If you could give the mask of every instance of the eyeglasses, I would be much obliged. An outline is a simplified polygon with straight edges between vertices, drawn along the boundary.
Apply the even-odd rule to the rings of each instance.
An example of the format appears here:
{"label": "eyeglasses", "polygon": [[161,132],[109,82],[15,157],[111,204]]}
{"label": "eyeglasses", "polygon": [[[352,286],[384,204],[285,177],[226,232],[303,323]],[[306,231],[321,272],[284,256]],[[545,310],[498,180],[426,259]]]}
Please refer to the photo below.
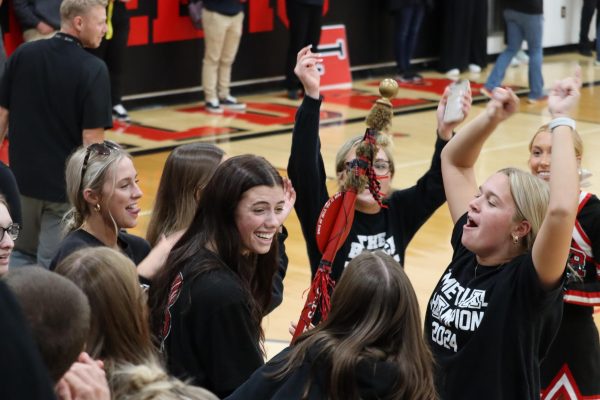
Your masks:
{"label": "eyeglasses", "polygon": [[93,151],[97,154],[101,155],[106,156],[110,154],[111,150],[116,150],[120,148],[119,145],[111,141],[104,141],[101,143],[92,143],[87,147],[85,156],[83,161],[81,177],[81,183],[83,186],[83,179],[88,166],[88,162],[92,151]]}
{"label": "eyeglasses", "polygon": [[[385,160],[378,159],[373,162],[373,168],[375,172],[378,176],[386,175],[390,173],[390,162]],[[345,163],[346,167],[346,170],[350,171],[354,167],[354,163],[351,161]]]}
{"label": "eyeglasses", "polygon": [[0,226],[0,241],[2,241],[6,232],[9,236],[13,241],[17,239],[19,235],[21,227],[19,224],[14,223],[9,225],[9,226],[5,228]]}

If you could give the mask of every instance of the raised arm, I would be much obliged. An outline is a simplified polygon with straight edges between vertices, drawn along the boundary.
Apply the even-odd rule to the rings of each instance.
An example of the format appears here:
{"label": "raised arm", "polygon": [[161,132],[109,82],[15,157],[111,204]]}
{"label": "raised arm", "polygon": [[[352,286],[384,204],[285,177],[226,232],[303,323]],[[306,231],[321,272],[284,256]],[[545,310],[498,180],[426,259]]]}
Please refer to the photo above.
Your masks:
{"label": "raised arm", "polygon": [[479,155],[485,141],[500,123],[514,113],[517,109],[519,101],[515,94],[510,89],[496,88],[493,93],[493,97],[488,103],[485,112],[480,114],[461,129],[453,139],[447,144],[442,152],[442,171],[446,196],[452,219],[454,223],[467,211],[469,203],[478,192],[478,188],[473,167]]}
{"label": "raised arm", "polygon": [[532,249],[532,256],[534,265],[541,283],[544,287],[549,288],[555,287],[560,280],[565,268],[569,252],[573,228],[578,206],[579,182],[577,171],[577,163],[574,148],[571,124],[575,122],[570,118],[570,114],[579,99],[580,75],[579,67],[573,77],[556,82],[550,93],[548,101],[549,109],[553,119],[550,123],[552,135],[552,143],[550,184],[550,198],[546,215]]}
{"label": "raised arm", "polygon": [[297,112],[292,138],[292,142],[287,171],[297,193],[297,200],[294,207],[299,218],[312,266],[316,267],[320,257],[315,238],[315,231],[317,219],[322,208],[329,196],[327,192],[325,168],[320,152],[319,130],[320,98],[319,88],[320,80],[317,64],[320,60],[317,55],[310,52],[310,47],[306,47],[298,53],[298,60],[295,70],[305,89],[305,96],[302,103]]}

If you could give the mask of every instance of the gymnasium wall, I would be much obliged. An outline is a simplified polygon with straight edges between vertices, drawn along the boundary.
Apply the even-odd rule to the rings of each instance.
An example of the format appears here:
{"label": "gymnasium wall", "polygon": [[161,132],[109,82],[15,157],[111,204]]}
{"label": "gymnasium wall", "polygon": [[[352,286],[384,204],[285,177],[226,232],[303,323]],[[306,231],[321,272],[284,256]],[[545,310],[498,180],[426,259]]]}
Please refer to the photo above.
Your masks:
{"label": "gymnasium wall", "polygon": [[[124,94],[130,99],[159,96],[163,94],[200,93],[200,82],[201,62],[203,55],[202,32],[194,29],[187,16],[187,0],[131,0],[126,4],[130,14],[131,28],[125,66]],[[248,0],[243,37],[233,71],[233,86],[246,86],[259,83],[270,82],[276,85],[282,81],[287,45],[287,19],[285,15],[285,0]],[[351,65],[353,70],[381,67],[393,66],[392,39],[391,35],[392,21],[387,10],[387,0],[326,0],[324,24],[346,24]],[[547,15],[545,46],[555,46],[573,42],[575,14],[579,15],[581,0],[545,0]],[[438,54],[440,15],[435,7],[426,14],[415,59],[433,59]],[[1,18],[6,48],[9,52],[20,43],[20,31],[8,2],[8,12]],[[556,18],[556,10],[564,6],[568,10],[565,18]],[[481,0],[490,2],[490,12],[497,14],[496,0]],[[562,37],[553,37],[561,32],[568,32]],[[498,16],[490,15],[490,20],[498,20]],[[495,49],[489,48],[490,53],[496,53]],[[490,32],[491,36],[498,33]]]}

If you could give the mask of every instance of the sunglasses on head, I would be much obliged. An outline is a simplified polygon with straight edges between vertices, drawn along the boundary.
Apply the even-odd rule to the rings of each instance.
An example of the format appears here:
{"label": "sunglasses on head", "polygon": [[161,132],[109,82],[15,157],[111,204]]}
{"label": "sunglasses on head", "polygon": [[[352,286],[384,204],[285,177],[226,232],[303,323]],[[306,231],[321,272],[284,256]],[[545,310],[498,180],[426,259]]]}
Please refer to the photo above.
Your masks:
{"label": "sunglasses on head", "polygon": [[100,143],[92,143],[87,147],[85,156],[83,161],[81,177],[81,182],[83,185],[83,179],[88,166],[88,163],[91,153],[94,152],[99,155],[106,156],[110,154],[111,150],[115,150],[120,149],[119,145],[111,141],[106,141],[106,140]]}

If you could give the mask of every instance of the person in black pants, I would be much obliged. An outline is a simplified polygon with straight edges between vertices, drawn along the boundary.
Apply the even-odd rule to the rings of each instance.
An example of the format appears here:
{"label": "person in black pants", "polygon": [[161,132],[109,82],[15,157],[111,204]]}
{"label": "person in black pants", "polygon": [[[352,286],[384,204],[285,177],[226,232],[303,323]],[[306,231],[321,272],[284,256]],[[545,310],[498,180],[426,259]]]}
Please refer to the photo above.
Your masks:
{"label": "person in black pants", "polygon": [[449,0],[441,2],[443,14],[440,57],[440,70],[445,72],[450,77],[457,77],[460,73],[468,68],[470,72],[479,73],[487,64],[487,1],[477,0]]}
{"label": "person in black pants", "polygon": [[125,0],[110,0],[107,7],[107,16],[109,29],[99,47],[95,49],[87,49],[93,54],[105,61],[110,75],[110,81],[112,112],[113,116],[119,120],[129,122],[130,118],[126,110],[122,104],[122,84],[124,59],[130,28],[130,23],[125,4]]}
{"label": "person in black pants", "polygon": [[592,44],[591,44],[588,36],[591,23],[593,17],[596,9],[600,6],[599,0],[583,0],[581,12],[580,26],[579,43],[579,53],[585,56],[592,56]]}
{"label": "person in black pants", "polygon": [[298,89],[300,89],[300,83],[294,72],[294,68],[296,64],[296,56],[299,50],[310,44],[315,52],[319,44],[322,20],[322,16],[324,0],[286,0],[286,11],[289,24],[289,30],[290,38],[286,63],[285,78],[285,85],[289,99],[298,99]]}

